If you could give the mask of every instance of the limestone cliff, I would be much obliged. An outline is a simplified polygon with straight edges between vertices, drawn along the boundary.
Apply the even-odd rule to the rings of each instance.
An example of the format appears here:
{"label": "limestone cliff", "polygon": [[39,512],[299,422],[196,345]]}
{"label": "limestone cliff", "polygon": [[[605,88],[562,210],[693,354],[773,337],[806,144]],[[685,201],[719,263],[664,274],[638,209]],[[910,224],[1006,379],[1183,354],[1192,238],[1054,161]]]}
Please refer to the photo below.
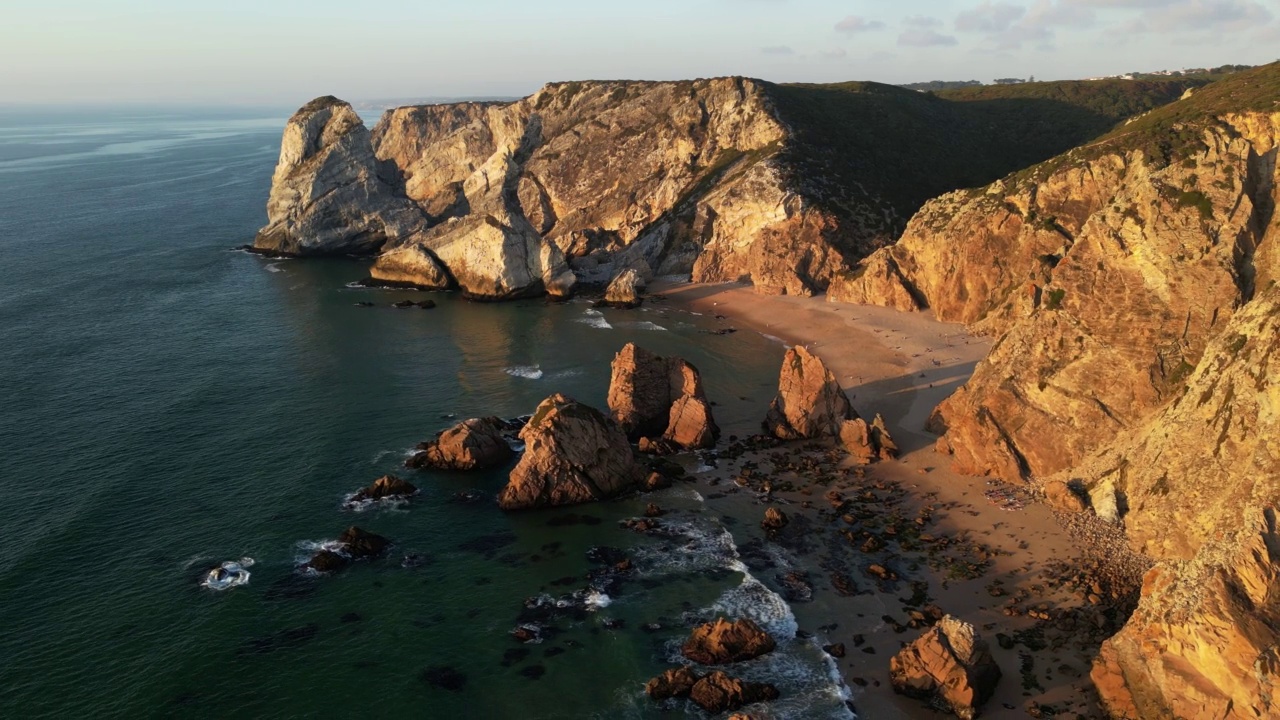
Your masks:
{"label": "limestone cliff", "polygon": [[1275,278],[1276,145],[1280,135],[1280,115],[1263,102],[1242,112],[1222,112],[1219,103],[1249,85],[1280,76],[1280,66],[1270,66],[1208,88],[1104,140],[975,191],[957,191],[929,203],[914,217],[898,244],[880,251],[835,283],[836,295],[899,307],[928,306],[943,320],[961,321],[998,338],[967,384],[936,410],[931,427],[945,433],[958,471],[1016,479],[1053,473],[1075,464],[1176,397],[1209,343],[1262,282]]}

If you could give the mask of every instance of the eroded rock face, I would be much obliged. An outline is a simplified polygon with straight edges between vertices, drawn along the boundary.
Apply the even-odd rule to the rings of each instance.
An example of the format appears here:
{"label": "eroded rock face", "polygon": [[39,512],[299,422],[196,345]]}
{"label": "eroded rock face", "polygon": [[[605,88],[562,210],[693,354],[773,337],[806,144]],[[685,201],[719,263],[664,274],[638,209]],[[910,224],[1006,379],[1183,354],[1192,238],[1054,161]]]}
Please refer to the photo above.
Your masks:
{"label": "eroded rock face", "polygon": [[937,408],[930,428],[945,433],[958,472],[1014,479],[1048,475],[1074,465],[1178,397],[1205,350],[1265,275],[1277,231],[1268,219],[1276,200],[1276,167],[1264,160],[1275,148],[1280,116],[1263,114],[1209,121],[1178,158],[1162,166],[1137,150],[1119,151],[1034,169],[1027,178],[1005,180],[977,193],[955,192],[928,204],[912,221],[900,244],[885,251],[940,318],[968,322],[999,337],[966,385]]}
{"label": "eroded rock face", "polygon": [[899,269],[891,253],[886,251],[875,253],[861,262],[850,271],[840,273],[835,276],[827,290],[827,301],[890,307],[902,311],[918,311],[924,308],[924,302],[920,299],[919,294]]}
{"label": "eroded rock face", "polygon": [[839,438],[842,446],[859,464],[868,464],[877,460],[893,460],[898,456],[898,447],[894,442],[881,415],[877,414],[872,423],[870,424],[856,415],[853,419],[843,421],[840,426]]}
{"label": "eroded rock face", "polygon": [[1206,543],[1190,562],[1169,561],[1156,566],[1145,576],[1139,606],[1121,631],[1103,644],[1091,675],[1106,708],[1114,717],[1245,718],[1273,717],[1280,712],[1280,697],[1275,696],[1274,685],[1280,674],[1280,545],[1275,508],[1246,508],[1245,528],[1220,541]]}
{"label": "eroded rock face", "polygon": [[795,346],[787,351],[782,364],[778,394],[771,404],[765,423],[766,432],[785,440],[839,436],[844,422],[856,417],[850,402],[833,374],[818,357],[802,346]]}
{"label": "eroded rock face", "polygon": [[643,479],[643,472],[634,460],[631,448],[622,430],[611,420],[598,411],[559,393],[544,400],[520,434],[527,448],[498,498],[502,509],[511,510],[574,504],[609,498],[637,488]]}
{"label": "eroded rock face", "polygon": [[417,469],[462,470],[484,469],[502,464],[512,456],[512,450],[503,436],[504,422],[496,417],[468,419],[446,430],[435,439],[419,446],[420,451],[406,461],[406,466]]}
{"label": "eroded rock face", "polygon": [[[630,437],[637,440],[659,438],[680,448],[689,449],[712,447],[719,435],[698,371],[694,366],[678,357],[663,358],[629,342],[613,360],[608,402],[613,417]],[[661,447],[663,443],[650,443],[643,446]]]}
{"label": "eroded rock face", "polygon": [[893,657],[890,662],[890,678],[895,692],[926,700],[939,699],[957,716],[966,720],[976,717],[981,706],[992,695],[1001,675],[984,641],[978,637],[973,626],[950,616],[945,617]]}
{"label": "eroded rock face", "polygon": [[299,109],[286,124],[267,208],[268,225],[259,231],[254,243],[255,249],[292,255],[366,254],[376,252],[385,245],[412,242],[427,228],[427,219],[415,204],[395,191],[394,170],[379,162],[373,153],[369,132],[349,104],[330,96],[315,99]]}
{"label": "eroded rock face", "polygon": [[694,628],[689,638],[682,647],[682,654],[690,660],[705,665],[720,665],[749,660],[773,651],[776,646],[774,639],[750,619],[745,618],[731,622],[721,618]]}

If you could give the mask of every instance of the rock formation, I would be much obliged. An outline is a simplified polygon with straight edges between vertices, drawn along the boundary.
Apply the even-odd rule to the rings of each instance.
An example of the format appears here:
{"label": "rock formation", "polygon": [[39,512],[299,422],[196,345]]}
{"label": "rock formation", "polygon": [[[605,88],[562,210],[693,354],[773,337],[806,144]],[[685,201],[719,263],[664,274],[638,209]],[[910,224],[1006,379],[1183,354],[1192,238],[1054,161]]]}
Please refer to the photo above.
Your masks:
{"label": "rock formation", "polygon": [[377,479],[370,485],[357,491],[347,501],[347,505],[355,505],[367,501],[398,497],[403,498],[408,497],[417,493],[417,488],[412,484],[393,475],[386,475]]}
{"label": "rock formation", "polygon": [[[689,449],[712,447],[719,435],[698,371],[693,365],[677,357],[664,358],[628,342],[613,360],[608,402],[612,416],[630,437],[637,440],[661,438],[674,447]],[[642,442],[641,449],[646,450],[652,446],[650,442]],[[652,448],[661,449],[664,443],[653,443]]]}
{"label": "rock formation", "polygon": [[730,622],[721,617],[713,621],[696,627],[682,647],[682,654],[690,660],[705,665],[721,665],[749,660],[773,651],[776,646],[774,639],[750,619],[745,618]]}
{"label": "rock formation", "polygon": [[[374,157],[369,132],[349,104],[328,95],[314,100],[301,107],[286,124],[267,208],[268,225],[259,232],[253,246],[259,250],[290,255],[320,255],[376,252],[385,245],[413,242],[427,227],[426,219],[415,204],[395,191],[394,170]],[[424,261],[424,276],[439,270]]]}
{"label": "rock formation", "polygon": [[702,677],[688,666],[666,670],[660,675],[648,681],[645,687],[646,694],[652,699],[659,702],[672,698],[687,697],[694,686]]}
{"label": "rock formation", "polygon": [[968,720],[976,717],[981,706],[992,695],[1001,675],[984,641],[978,637],[973,626],[951,616],[945,616],[890,660],[890,678],[895,692],[926,700],[938,699],[958,717]]}
{"label": "rock formation", "polygon": [[617,275],[610,282],[606,290],[603,301],[604,305],[625,309],[637,308],[642,302],[640,291],[644,288],[646,283],[639,272],[632,268],[628,268]]}
{"label": "rock formation", "polygon": [[839,436],[844,422],[857,417],[850,402],[833,374],[818,357],[802,346],[795,346],[788,350],[784,358],[780,374],[778,395],[771,403],[765,422],[766,431],[778,438],[786,440]]}
{"label": "rock formation", "polygon": [[763,529],[770,533],[775,533],[780,531],[788,524],[789,520],[785,513],[775,507],[770,507],[766,509],[761,525]]}
{"label": "rock formation", "polygon": [[504,425],[503,421],[495,417],[468,419],[444,431],[434,440],[420,444],[418,452],[405,462],[407,467],[418,469],[461,470],[482,469],[497,466],[507,461],[513,453],[503,435]]}
{"label": "rock formation", "polygon": [[327,573],[342,569],[351,561],[380,557],[390,546],[390,541],[383,537],[352,526],[346,530],[338,537],[336,548],[319,550],[312,558],[302,565],[302,568],[320,573]]}
{"label": "rock formation", "polygon": [[713,715],[733,711],[750,704],[774,700],[781,696],[779,692],[773,685],[765,683],[756,683],[743,681],[716,670],[700,679],[690,690],[690,698],[706,712]]}
{"label": "rock formation", "polygon": [[498,498],[501,508],[511,510],[574,504],[613,497],[638,487],[642,483],[644,473],[634,460],[631,448],[622,430],[611,420],[598,411],[560,394],[556,394],[543,401],[519,435],[527,447]]}
{"label": "rock formation", "polygon": [[858,416],[840,423],[839,439],[843,447],[861,464],[867,464],[877,460],[892,460],[898,456],[898,447],[894,442],[881,415],[877,414],[871,425]]}
{"label": "rock formation", "polygon": [[998,339],[965,385],[937,409],[930,428],[946,434],[956,471],[1015,479],[1048,475],[1076,464],[1177,397],[1208,344],[1249,297],[1277,275],[1275,243],[1276,164],[1271,160],[1280,139],[1280,119],[1259,92],[1280,70],[1270,65],[1208,86],[1189,99],[1158,109],[1098,142],[976,190],[956,191],[929,202],[913,217],[898,244],[877,252],[836,285],[839,296],[904,307],[909,296],[928,306],[940,319],[965,323]]}

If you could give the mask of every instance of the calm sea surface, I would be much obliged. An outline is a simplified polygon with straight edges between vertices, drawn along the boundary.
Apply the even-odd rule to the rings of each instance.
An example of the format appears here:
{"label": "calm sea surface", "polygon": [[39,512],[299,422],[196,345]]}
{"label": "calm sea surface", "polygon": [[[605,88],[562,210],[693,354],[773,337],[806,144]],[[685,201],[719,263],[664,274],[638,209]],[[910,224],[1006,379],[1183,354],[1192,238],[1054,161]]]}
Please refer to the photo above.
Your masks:
{"label": "calm sea surface", "polygon": [[[612,355],[628,340],[698,364],[725,422],[763,416],[783,347],[754,333],[707,336],[712,319],[664,310],[595,312],[585,303],[474,304],[438,293],[436,310],[393,310],[391,301],[428,295],[349,288],[365,266],[344,260],[279,261],[236,252],[265,221],[264,205],[286,113],[120,111],[47,113],[0,111],[0,539],[0,717],[349,717],[604,718],[661,716],[642,696],[643,681],[670,665],[688,623],[716,612],[756,617],[783,640],[795,631],[789,608],[738,563],[731,531],[707,511],[693,484],[638,499],[545,512],[505,515],[491,500],[506,473],[434,474],[401,470],[406,450],[461,417],[526,414],[557,390],[603,408]],[[786,697],[771,710],[777,717],[839,717],[844,709],[821,653],[809,642],[791,641],[739,673],[779,684]],[[549,623],[542,642],[522,646],[509,637],[528,598],[554,600],[586,587],[590,547],[620,547],[639,568],[614,597],[593,596],[589,612],[569,612]],[[390,557],[315,580],[295,571],[310,550],[355,523],[396,543]],[[343,496],[391,471],[423,488],[407,507],[344,512]],[[254,560],[249,584],[218,593],[198,585],[208,567],[246,557]],[[654,500],[669,509],[667,537],[642,537],[616,526]],[[452,691],[428,681],[444,669],[466,682]],[[456,503],[454,494],[472,488],[488,493],[480,502]]]}

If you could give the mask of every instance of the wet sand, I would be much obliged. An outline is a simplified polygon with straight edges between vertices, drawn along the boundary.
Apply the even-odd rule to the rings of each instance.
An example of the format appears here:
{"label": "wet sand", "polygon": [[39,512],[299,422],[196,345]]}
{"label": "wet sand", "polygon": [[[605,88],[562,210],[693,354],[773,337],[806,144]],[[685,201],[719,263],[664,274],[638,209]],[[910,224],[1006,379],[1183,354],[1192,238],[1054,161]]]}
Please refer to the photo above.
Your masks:
{"label": "wet sand", "polygon": [[[1109,611],[1088,601],[1090,580],[1074,574],[1082,542],[1023,488],[951,473],[948,458],[934,451],[936,437],[923,429],[932,409],[966,380],[989,347],[989,340],[969,335],[963,326],[937,322],[927,314],[827,302],[823,299],[756,295],[749,286],[655,283],[649,309],[715,315],[725,328],[768,335],[786,344],[805,344],[828,364],[863,417],[883,414],[902,457],[857,469],[832,443],[795,443],[721,460],[717,469],[699,476],[697,488],[730,527],[752,572],[777,589],[788,570],[806,574],[813,590],[810,602],[791,602],[801,628],[827,643],[844,643],[846,656],[836,660],[862,719],[939,717],[922,702],[892,693],[888,669],[891,656],[922,632],[922,621],[910,627],[913,610],[927,617],[930,604],[974,624],[990,646],[1004,676],[982,717],[1025,718],[1029,701],[1048,705],[1062,717],[1102,717],[1087,673]],[[768,504],[783,510],[792,521],[777,537],[767,538],[759,523]],[[724,427],[724,436],[759,434],[760,426]],[[874,563],[896,576],[886,580],[869,574]]]}

